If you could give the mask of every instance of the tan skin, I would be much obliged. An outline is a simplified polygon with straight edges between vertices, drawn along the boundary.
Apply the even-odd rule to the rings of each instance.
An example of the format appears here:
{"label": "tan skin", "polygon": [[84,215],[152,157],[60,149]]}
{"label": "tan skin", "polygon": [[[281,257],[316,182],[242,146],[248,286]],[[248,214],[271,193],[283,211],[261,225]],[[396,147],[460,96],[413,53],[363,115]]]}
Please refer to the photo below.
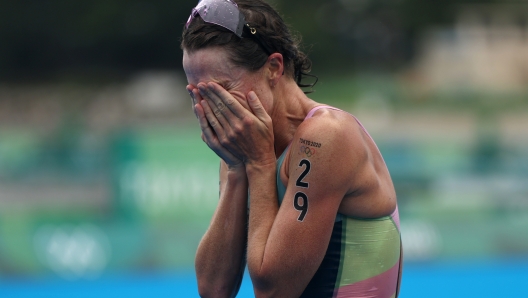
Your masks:
{"label": "tan skin", "polygon": [[[244,253],[247,244],[247,263],[256,297],[296,297],[301,294],[318,268],[325,254],[337,213],[360,218],[375,218],[390,215],[396,207],[396,196],[389,173],[375,144],[360,127],[352,116],[343,112],[325,109],[317,111],[313,117],[303,121],[310,110],[320,104],[308,98],[289,75],[284,75],[285,64],[280,53],[270,55],[265,65],[254,73],[233,65],[222,48],[208,48],[189,53],[184,51],[183,63],[189,84],[187,89],[193,96],[194,112],[199,120],[203,140],[222,159],[220,177],[220,200],[209,228],[199,246],[196,258],[196,268],[200,294],[204,297],[234,297],[245,263]],[[283,202],[279,207],[276,192],[276,159],[287,149],[285,162],[280,170],[280,178],[287,187]],[[300,190],[309,198],[309,207],[304,218],[300,221],[300,211],[294,208],[294,196]],[[308,156],[300,152],[301,139],[319,143],[320,147],[314,147],[316,154]],[[298,165],[305,158],[311,163],[311,170],[302,180],[310,185],[302,188],[295,183],[305,168]],[[249,219],[247,217],[247,189],[251,193]]]}

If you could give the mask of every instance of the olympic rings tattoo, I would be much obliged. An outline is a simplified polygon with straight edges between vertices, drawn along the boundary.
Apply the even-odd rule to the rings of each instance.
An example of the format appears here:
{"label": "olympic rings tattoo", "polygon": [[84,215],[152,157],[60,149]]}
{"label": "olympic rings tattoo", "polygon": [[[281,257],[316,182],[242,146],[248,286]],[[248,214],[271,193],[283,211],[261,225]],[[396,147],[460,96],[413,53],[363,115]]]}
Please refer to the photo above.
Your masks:
{"label": "olympic rings tattoo", "polygon": [[308,157],[311,157],[316,154],[316,150],[307,146],[301,146],[300,149],[300,154],[304,154]]}

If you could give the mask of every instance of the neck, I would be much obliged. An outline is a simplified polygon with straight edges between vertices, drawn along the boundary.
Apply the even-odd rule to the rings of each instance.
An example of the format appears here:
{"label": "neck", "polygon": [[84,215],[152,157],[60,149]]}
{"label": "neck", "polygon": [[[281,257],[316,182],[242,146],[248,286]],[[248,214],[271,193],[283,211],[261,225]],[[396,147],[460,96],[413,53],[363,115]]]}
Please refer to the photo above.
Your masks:
{"label": "neck", "polygon": [[274,92],[274,105],[270,116],[272,117],[275,142],[275,153],[278,158],[280,156],[291,142],[298,127],[303,121],[311,109],[319,104],[306,96],[303,92],[292,79],[276,86],[276,90]]}

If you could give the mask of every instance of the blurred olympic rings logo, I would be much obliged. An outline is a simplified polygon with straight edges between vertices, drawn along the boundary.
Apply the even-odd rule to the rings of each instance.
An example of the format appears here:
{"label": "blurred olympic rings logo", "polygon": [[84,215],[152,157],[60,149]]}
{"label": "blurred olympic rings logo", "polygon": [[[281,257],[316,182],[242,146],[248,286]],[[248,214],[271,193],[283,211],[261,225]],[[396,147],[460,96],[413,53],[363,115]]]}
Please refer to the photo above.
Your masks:
{"label": "blurred olympic rings logo", "polygon": [[316,151],[314,148],[311,148],[307,146],[302,146],[300,147],[300,151],[301,155],[303,152],[307,157],[311,157],[311,156],[315,155]]}

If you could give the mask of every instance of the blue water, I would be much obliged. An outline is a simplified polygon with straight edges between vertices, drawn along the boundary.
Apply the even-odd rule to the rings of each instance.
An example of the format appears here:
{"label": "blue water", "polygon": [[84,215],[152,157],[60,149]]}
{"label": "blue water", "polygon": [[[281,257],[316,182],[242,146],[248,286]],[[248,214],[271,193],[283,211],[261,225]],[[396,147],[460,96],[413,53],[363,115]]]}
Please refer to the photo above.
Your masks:
{"label": "blue water", "polygon": [[[528,297],[528,260],[508,260],[510,261],[456,262],[452,261],[443,263],[413,264],[405,264],[400,294],[401,298],[472,297]],[[56,278],[30,279],[0,279],[0,298],[64,298],[149,297],[198,297],[196,290],[196,281],[192,272],[187,273],[143,274],[130,275],[126,274],[108,275],[93,281],[67,281]],[[253,297],[251,285],[248,277],[246,276],[237,297]]]}

